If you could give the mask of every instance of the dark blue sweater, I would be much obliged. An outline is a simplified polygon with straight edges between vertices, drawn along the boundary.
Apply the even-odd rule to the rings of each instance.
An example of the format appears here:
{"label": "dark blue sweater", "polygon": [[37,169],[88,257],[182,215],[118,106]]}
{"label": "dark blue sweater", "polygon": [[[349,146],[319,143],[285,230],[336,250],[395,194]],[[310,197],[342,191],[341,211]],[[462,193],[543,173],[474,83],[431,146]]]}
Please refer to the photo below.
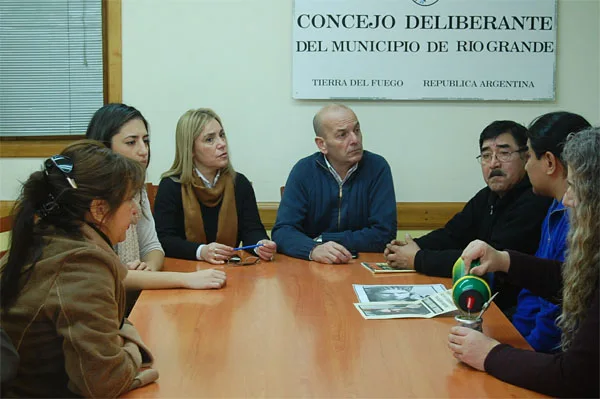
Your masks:
{"label": "dark blue sweater", "polygon": [[294,166],[288,178],[278,212],[276,223],[272,231],[272,238],[277,243],[278,251],[297,258],[308,259],[311,251],[317,244],[313,239],[321,234],[323,242],[335,241],[351,251],[364,252],[382,252],[386,244],[395,238],[397,227],[396,204],[393,182],[390,167],[383,157],[365,150],[356,170],[341,187],[328,169],[323,155],[319,152],[302,159]]}

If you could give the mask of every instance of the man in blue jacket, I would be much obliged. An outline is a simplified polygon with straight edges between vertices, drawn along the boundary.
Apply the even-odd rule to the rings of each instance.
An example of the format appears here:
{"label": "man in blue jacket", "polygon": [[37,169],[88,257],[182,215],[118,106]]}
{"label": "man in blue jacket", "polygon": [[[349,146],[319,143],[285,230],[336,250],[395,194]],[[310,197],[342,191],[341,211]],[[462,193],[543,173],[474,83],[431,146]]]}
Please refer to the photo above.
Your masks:
{"label": "man in blue jacket", "polygon": [[376,154],[363,150],[360,124],[354,112],[343,104],[331,104],[322,108],[313,118],[313,127],[316,135],[315,142],[319,151],[299,161],[290,172],[279,208],[276,223],[272,231],[272,238],[277,243],[279,252],[295,257],[325,263],[347,263],[352,257],[352,252],[382,252],[387,243],[395,237],[397,228],[396,203],[393,182],[390,167],[384,158]]}
{"label": "man in blue jacket", "polygon": [[[591,126],[581,115],[566,112],[553,112],[541,116],[534,121],[529,128],[528,137],[529,158],[525,167],[530,179],[534,193],[554,199],[543,222],[539,246],[535,256],[542,258],[564,261],[569,227],[569,218],[567,210],[561,201],[567,189],[567,169],[561,157],[563,148],[569,134],[580,131]],[[536,351],[550,353],[560,350],[561,331],[556,324],[556,319],[561,314],[560,307],[534,294],[525,288],[519,293],[517,307],[511,322]]]}

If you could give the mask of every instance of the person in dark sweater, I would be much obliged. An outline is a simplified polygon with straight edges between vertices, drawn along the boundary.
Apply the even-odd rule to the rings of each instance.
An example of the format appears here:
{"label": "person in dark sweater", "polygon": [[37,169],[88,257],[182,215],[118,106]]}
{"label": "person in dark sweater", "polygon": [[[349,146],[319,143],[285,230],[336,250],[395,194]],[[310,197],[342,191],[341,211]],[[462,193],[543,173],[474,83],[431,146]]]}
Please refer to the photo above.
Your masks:
{"label": "person in dark sweater", "polygon": [[351,109],[341,104],[331,104],[322,108],[313,118],[313,127],[316,135],[315,142],[319,151],[298,161],[288,177],[272,234],[281,252],[293,257],[325,263],[343,264],[350,261],[353,252],[382,252],[385,246],[396,234],[397,224],[394,188],[390,167],[382,156],[363,150],[361,128],[357,117]]}
{"label": "person in dark sweater", "polygon": [[504,271],[511,280],[534,293],[555,303],[562,302],[562,311],[557,324],[562,329],[561,353],[549,354],[517,349],[488,337],[477,331],[462,327],[452,327],[448,339],[448,346],[458,360],[509,383],[548,395],[560,397],[599,397],[599,362],[600,356],[599,339],[600,307],[599,296],[600,258],[600,166],[600,127],[583,130],[566,142],[562,157],[568,166],[568,187],[563,201],[564,205],[571,208],[567,258],[562,266],[558,261],[537,258],[512,251],[499,251],[480,241],[470,243],[461,256],[468,268],[475,259],[480,259],[481,265],[470,270],[472,274],[481,275],[491,271]]}
{"label": "person in dark sweater", "polygon": [[253,250],[262,260],[270,260],[277,249],[276,243],[269,239],[259,216],[255,195],[251,183],[243,174],[234,171],[229,158],[227,141],[221,120],[213,110],[203,108],[188,111],[179,119],[176,130],[176,153],[172,168],[162,175],[155,201],[154,210],[157,234],[166,256],[194,260],[203,260],[213,264],[222,264],[235,254],[234,248],[241,242],[245,245],[263,244]]}
{"label": "person in dark sweater", "polygon": [[[535,253],[538,246],[542,222],[551,202],[550,198],[536,196],[533,192],[524,168],[527,160],[527,128],[513,121],[495,121],[486,127],[482,132],[479,139],[480,154],[477,158],[481,164],[483,176],[487,186],[478,192],[445,226],[414,240],[407,234],[404,241],[395,240],[388,244],[384,254],[388,263],[396,267],[413,269],[420,273],[435,276],[450,277],[453,265],[469,242],[480,239],[499,249],[512,249],[531,254]],[[494,302],[506,313],[510,314],[514,309],[520,289],[509,283],[503,273],[496,273],[490,282],[495,292],[499,293]]]}

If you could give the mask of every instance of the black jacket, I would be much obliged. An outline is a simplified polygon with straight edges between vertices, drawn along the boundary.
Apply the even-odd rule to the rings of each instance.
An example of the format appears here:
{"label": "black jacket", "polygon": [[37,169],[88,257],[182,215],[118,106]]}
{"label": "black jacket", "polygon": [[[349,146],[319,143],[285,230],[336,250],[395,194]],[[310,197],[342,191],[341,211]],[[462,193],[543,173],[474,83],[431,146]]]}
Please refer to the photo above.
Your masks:
{"label": "black jacket", "polygon": [[[475,239],[483,240],[499,250],[510,249],[529,254],[534,254],[538,248],[542,222],[553,199],[534,195],[530,182],[527,176],[504,196],[500,197],[487,187],[481,190],[465,205],[464,209],[453,217],[445,226],[415,240],[421,249],[415,256],[415,270],[421,273],[434,276],[450,277],[453,265],[467,245]],[[500,292],[494,301],[501,309],[506,310],[515,305],[520,288],[508,282],[504,273],[495,273],[492,290]]]}
{"label": "black jacket", "polygon": [[[185,259],[196,260],[196,250],[200,244],[208,244],[215,241],[217,232],[218,219],[221,203],[212,209],[200,203],[207,242],[203,243],[190,242],[186,240],[181,188],[181,184],[168,177],[161,180],[155,200],[154,212],[157,234],[166,256]],[[252,245],[263,239],[269,239],[260,218],[255,196],[251,183],[243,174],[236,172],[234,187],[236,205],[238,220],[238,244],[241,240],[245,245]]]}

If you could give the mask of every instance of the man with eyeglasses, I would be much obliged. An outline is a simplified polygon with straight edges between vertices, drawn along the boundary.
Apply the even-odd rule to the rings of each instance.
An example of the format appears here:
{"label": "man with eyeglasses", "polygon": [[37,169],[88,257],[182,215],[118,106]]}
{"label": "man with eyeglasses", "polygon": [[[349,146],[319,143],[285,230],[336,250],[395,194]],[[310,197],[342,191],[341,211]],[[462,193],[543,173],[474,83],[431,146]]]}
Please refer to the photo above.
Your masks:
{"label": "man with eyeglasses", "polygon": [[[479,139],[480,155],[475,158],[481,163],[482,174],[487,186],[481,190],[465,205],[464,209],[453,217],[444,227],[414,240],[407,234],[404,241],[394,240],[388,245],[384,253],[389,264],[396,267],[413,269],[421,273],[434,276],[450,277],[453,265],[469,242],[476,239],[483,240],[498,249],[511,249],[530,254],[535,253],[539,242],[541,225],[551,200],[534,194],[525,170],[527,159],[527,128],[513,121],[495,121],[486,127],[482,132]],[[489,278],[494,291],[500,292],[494,301],[505,313],[510,314],[516,304],[519,288],[508,283],[504,275],[497,273]]]}

